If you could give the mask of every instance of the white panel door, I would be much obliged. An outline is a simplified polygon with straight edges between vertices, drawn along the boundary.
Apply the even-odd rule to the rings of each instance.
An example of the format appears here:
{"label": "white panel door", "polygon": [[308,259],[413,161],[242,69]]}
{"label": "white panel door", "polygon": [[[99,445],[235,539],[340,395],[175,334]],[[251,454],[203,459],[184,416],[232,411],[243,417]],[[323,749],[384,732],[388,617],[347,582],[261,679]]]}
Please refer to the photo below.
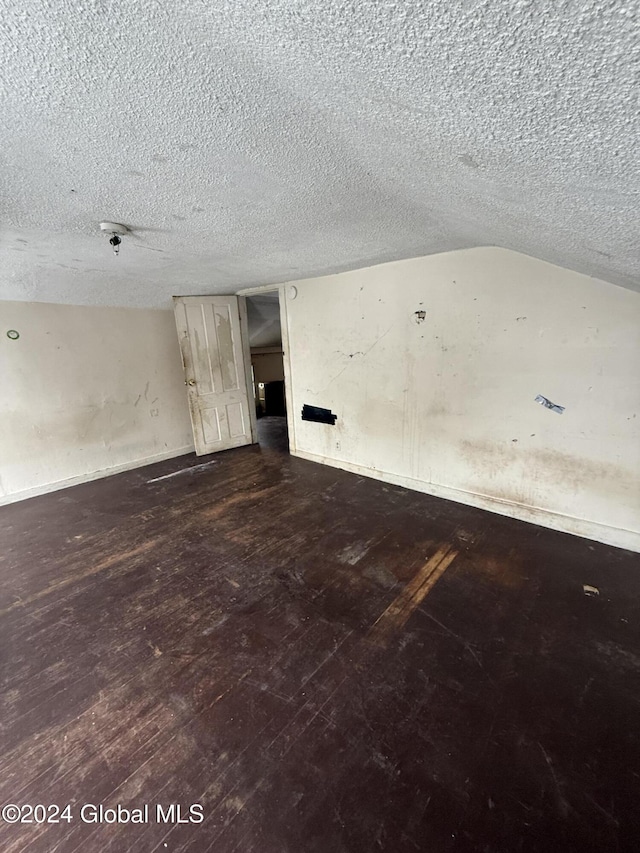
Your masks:
{"label": "white panel door", "polygon": [[255,442],[255,410],[252,391],[245,300],[235,296],[195,296],[191,297],[174,297],[174,310],[185,375],[196,454],[203,455]]}

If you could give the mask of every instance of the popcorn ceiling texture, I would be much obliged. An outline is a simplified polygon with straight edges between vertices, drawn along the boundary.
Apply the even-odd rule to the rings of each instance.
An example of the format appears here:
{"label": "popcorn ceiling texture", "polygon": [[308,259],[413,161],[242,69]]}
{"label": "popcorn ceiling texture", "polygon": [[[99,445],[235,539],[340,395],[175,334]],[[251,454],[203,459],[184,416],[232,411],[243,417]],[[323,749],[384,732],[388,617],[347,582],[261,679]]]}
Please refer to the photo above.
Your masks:
{"label": "popcorn ceiling texture", "polygon": [[[241,287],[305,277],[389,260],[479,245],[499,245],[640,290],[638,142],[639,3],[632,0],[453,0],[428,2],[317,0],[182,0],[178,3],[106,0],[23,0],[5,5],[0,21],[0,216],[0,298],[90,304],[168,307],[171,294],[232,292]],[[121,221],[135,229],[116,259],[96,224],[103,219]]]}

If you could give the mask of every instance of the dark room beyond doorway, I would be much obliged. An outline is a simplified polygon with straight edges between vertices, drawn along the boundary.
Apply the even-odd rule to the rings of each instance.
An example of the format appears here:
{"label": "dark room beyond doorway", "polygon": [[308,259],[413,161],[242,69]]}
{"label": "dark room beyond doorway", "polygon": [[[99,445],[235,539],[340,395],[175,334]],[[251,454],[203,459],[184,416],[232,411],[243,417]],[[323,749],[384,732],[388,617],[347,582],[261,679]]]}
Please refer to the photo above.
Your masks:
{"label": "dark room beyond doorway", "polygon": [[258,422],[258,440],[261,446],[277,449],[286,450],[288,446],[286,419],[285,384],[279,299],[278,292],[274,291],[247,297],[247,308],[254,400]]}

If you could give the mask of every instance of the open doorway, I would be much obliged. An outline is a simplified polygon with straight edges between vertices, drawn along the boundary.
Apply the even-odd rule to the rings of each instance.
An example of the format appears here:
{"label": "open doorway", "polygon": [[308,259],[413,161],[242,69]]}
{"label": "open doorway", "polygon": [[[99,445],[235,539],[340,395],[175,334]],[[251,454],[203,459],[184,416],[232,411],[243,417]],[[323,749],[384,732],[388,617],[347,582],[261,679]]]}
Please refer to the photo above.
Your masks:
{"label": "open doorway", "polygon": [[279,294],[277,290],[246,296],[246,302],[254,402],[257,421],[257,439],[262,448],[288,452],[289,446],[287,428],[284,361]]}

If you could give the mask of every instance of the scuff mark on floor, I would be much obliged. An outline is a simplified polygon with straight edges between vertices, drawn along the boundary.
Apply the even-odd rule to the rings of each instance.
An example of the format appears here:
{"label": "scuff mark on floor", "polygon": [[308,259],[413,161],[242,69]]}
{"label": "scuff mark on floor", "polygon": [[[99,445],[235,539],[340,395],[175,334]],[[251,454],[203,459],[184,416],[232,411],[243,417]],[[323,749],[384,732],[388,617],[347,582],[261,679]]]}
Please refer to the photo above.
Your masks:
{"label": "scuff mark on floor", "polygon": [[338,561],[343,564],[356,565],[369,551],[372,543],[370,542],[356,542],[346,547],[338,556]]}
{"label": "scuff mark on floor", "polygon": [[146,481],[146,485],[175,477],[182,474],[194,472],[211,466],[218,463],[215,459],[211,461],[197,465],[184,468],[174,472]]}
{"label": "scuff mark on floor", "polygon": [[422,566],[411,580],[378,618],[369,632],[368,637],[369,642],[378,645],[384,645],[388,637],[402,628],[416,609],[457,556],[459,552],[448,544],[439,547],[433,556]]}

